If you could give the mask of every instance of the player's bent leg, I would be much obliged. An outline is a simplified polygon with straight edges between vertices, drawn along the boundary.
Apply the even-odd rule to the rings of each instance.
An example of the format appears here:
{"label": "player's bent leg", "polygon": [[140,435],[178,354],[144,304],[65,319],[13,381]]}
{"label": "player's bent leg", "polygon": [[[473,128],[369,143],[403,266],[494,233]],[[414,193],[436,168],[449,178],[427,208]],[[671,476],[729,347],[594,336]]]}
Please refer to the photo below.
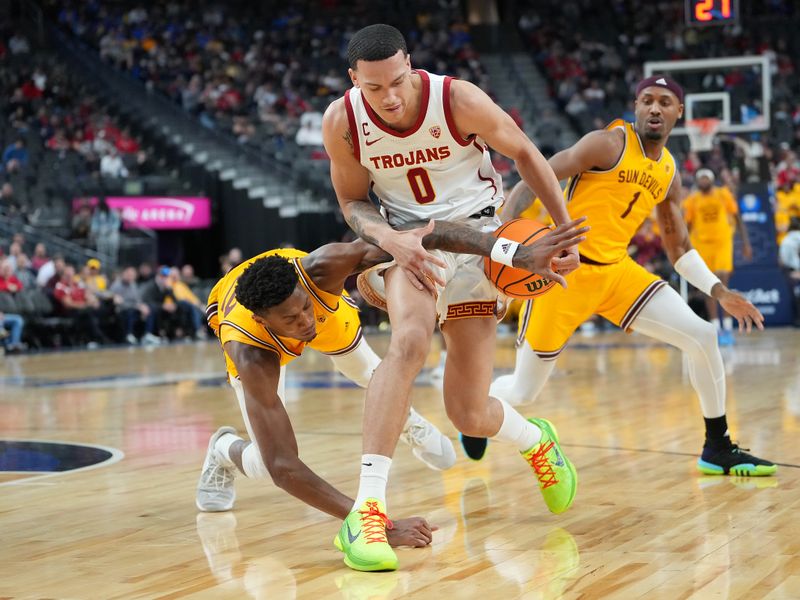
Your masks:
{"label": "player's bent leg", "polygon": [[[411,408],[403,428],[400,439],[410,446],[415,457],[432,469],[437,470],[447,470],[455,464],[456,457],[452,442],[431,423],[421,415]],[[382,361],[363,338],[352,351],[344,355],[331,356],[335,368],[353,382],[362,387],[367,387],[374,371]]]}
{"label": "player's bent leg", "polygon": [[493,367],[492,359],[494,343],[495,325],[490,319],[473,318],[445,322],[443,330],[449,349],[444,381],[445,403],[448,415],[459,430],[471,437],[491,437],[496,440],[513,444],[534,471],[546,504],[551,511],[557,514],[568,509],[574,499],[577,483],[577,477],[574,467],[562,453],[554,427],[544,419],[526,419],[508,404],[487,395]]}
{"label": "player's bent leg", "polygon": [[[537,398],[550,376],[555,366],[555,360],[544,360],[537,356],[531,348],[528,342],[523,338],[522,342],[516,353],[516,364],[513,374],[499,377],[490,385],[489,395],[515,406],[523,403],[532,402]],[[466,455],[473,460],[481,460],[486,452],[488,439],[484,438],[468,436],[460,434],[461,445]]]}
{"label": "player's bent leg", "polygon": [[416,289],[399,268],[390,268],[385,275],[386,297],[392,330],[389,346],[386,355],[375,370],[367,389],[364,417],[364,452],[391,457],[406,420],[410,406],[410,397],[414,380],[424,364],[429,349],[435,317],[435,302],[430,292]]}
{"label": "player's bent leg", "polygon": [[408,416],[411,390],[416,376],[422,368],[429,349],[436,312],[434,298],[429,292],[416,289],[399,268],[390,268],[384,275],[387,307],[392,328],[392,334],[386,356],[376,369],[367,388],[363,425],[363,450],[359,488],[353,510],[343,523],[335,543],[345,554],[345,565],[357,570],[392,570],[397,568],[397,558],[387,541],[385,532],[387,524],[385,498],[389,471],[394,450]]}
{"label": "player's bent leg", "polygon": [[372,377],[374,372],[380,364],[381,360],[363,337],[352,351],[342,355],[331,355],[331,359],[336,369],[347,378],[359,386],[363,388],[367,387]]}
{"label": "player's bent leg", "polygon": [[725,376],[723,362],[719,350],[715,327],[697,316],[671,287],[662,286],[642,309],[631,325],[632,329],[681,349],[687,355],[692,384],[699,398],[707,429],[706,439],[698,467],[703,473],[760,476],[775,474],[777,466],[773,463],[748,454],[730,441],[725,422]]}
{"label": "player's bent leg", "polygon": [[515,368],[513,374],[499,377],[490,385],[490,395],[513,405],[517,405],[535,401],[547,382],[555,366],[555,360],[545,360],[541,358],[534,352],[529,343],[525,339],[517,350]]}

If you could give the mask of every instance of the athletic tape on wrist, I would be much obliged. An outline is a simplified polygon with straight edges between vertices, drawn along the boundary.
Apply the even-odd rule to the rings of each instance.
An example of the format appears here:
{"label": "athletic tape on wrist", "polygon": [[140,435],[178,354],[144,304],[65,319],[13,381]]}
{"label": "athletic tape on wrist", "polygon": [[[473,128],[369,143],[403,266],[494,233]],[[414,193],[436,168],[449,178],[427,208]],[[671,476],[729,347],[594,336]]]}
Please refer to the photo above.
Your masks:
{"label": "athletic tape on wrist", "polygon": [[512,260],[520,243],[502,237],[497,239],[491,251],[491,259],[496,262],[513,268]]}
{"label": "athletic tape on wrist", "polygon": [[687,280],[692,285],[706,294],[710,296],[712,288],[721,281],[708,267],[696,249],[692,249],[679,258],[674,264],[675,271]]}

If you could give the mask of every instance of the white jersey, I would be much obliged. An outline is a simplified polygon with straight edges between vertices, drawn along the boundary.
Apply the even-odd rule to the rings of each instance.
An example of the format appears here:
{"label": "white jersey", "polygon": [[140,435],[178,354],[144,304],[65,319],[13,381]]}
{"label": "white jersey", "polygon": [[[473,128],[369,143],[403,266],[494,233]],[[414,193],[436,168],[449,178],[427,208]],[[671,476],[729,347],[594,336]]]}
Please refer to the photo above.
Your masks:
{"label": "white jersey", "polygon": [[476,135],[464,139],[457,131],[449,103],[451,78],[417,70],[422,82],[420,113],[414,125],[406,131],[398,132],[385,125],[367,103],[358,88],[352,88],[345,93],[344,98],[356,159],[369,171],[372,189],[380,200],[390,223],[394,225],[422,219],[462,220],[489,207],[499,208],[503,201],[502,179],[491,164],[488,148]]}

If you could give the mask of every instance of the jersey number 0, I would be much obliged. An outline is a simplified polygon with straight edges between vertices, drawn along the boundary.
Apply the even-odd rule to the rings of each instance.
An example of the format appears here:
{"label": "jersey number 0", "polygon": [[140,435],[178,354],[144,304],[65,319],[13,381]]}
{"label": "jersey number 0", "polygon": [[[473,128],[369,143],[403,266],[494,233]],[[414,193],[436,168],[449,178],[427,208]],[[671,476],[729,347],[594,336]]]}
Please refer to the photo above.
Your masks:
{"label": "jersey number 0", "polygon": [[426,204],[434,201],[436,195],[428,173],[423,167],[417,167],[407,171],[407,178],[412,192],[416,201],[420,204]]}

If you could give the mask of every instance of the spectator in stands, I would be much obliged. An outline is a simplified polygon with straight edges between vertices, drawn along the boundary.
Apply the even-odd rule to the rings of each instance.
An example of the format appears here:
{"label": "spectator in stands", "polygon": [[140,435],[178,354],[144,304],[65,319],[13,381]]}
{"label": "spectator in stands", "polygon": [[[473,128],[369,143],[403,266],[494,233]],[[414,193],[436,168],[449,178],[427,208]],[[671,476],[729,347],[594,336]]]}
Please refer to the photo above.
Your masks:
{"label": "spectator in stands", "polygon": [[95,348],[108,340],[100,328],[99,302],[81,281],[77,280],[74,265],[67,264],[54,289],[54,296],[61,314],[73,319],[84,337],[89,338],[88,347]]}
{"label": "spectator in stands", "polygon": [[230,263],[232,268],[237,266],[242,263],[243,258],[241,248],[235,247],[229,250],[227,257]]}
{"label": "spectator in stands", "polygon": [[92,209],[87,200],[83,200],[79,206],[78,210],[72,218],[70,239],[74,240],[79,243],[85,243],[89,241],[92,221]]}
{"label": "spectator in stands", "polygon": [[139,265],[137,277],[138,284],[143,284],[153,280],[154,276],[154,272],[152,264],[148,262],[143,262]]}
{"label": "spectator in stands", "polygon": [[779,252],[779,257],[781,266],[785,271],[794,294],[794,326],[800,326],[800,217],[793,217],[790,221],[787,232],[780,245]]}
{"label": "spectator in stands", "polygon": [[22,34],[17,32],[8,40],[8,48],[11,54],[17,56],[24,54],[28,54],[30,51],[30,47],[27,38]]}
{"label": "spectator in stands", "polygon": [[0,341],[3,345],[7,354],[14,354],[24,351],[25,346],[22,342],[22,336],[24,325],[24,320],[22,316],[17,314],[4,313],[0,310]]}
{"label": "spectator in stands", "polygon": [[182,311],[179,311],[178,303],[169,284],[169,278],[170,271],[169,267],[161,267],[156,273],[154,278],[142,287],[142,299],[156,316],[157,329],[160,337],[178,337],[182,323]]}
{"label": "spectator in stands", "polygon": [[124,128],[115,142],[115,147],[120,154],[134,154],[140,151],[140,147],[136,139],[132,136],[129,128]]}
{"label": "spectator in stands", "polygon": [[14,274],[22,284],[24,289],[34,289],[36,282],[36,276],[31,266],[30,258],[26,254],[22,253],[17,256],[17,266],[14,272]]}
{"label": "spectator in stands", "polygon": [[0,293],[9,293],[14,294],[23,290],[24,289],[24,285],[14,273],[15,270],[10,258],[5,258],[0,263]]}
{"label": "spectator in stands", "polygon": [[109,289],[107,277],[101,271],[101,261],[97,259],[93,258],[88,260],[81,274],[81,278],[90,292],[101,301],[111,299],[112,295]]}
{"label": "spectator in stands", "polygon": [[111,145],[103,154],[103,156],[100,162],[100,172],[102,176],[115,179],[128,177],[129,173],[122,160],[116,148]]}
{"label": "spectator in stands", "polygon": [[2,163],[6,173],[13,173],[22,171],[28,165],[28,152],[25,146],[25,142],[23,138],[17,138],[13,143],[8,145],[3,153],[2,159]]}
{"label": "spectator in stands", "polygon": [[0,188],[0,212],[4,212],[9,219],[19,219],[23,221],[27,221],[27,211],[20,202],[15,194],[14,188],[10,182],[4,182]]}
{"label": "spectator in stands", "polygon": [[629,249],[629,253],[634,259],[639,264],[649,271],[661,275],[667,275],[671,269],[671,266],[667,259],[663,249],[660,236],[654,232],[652,219],[647,218],[632,239]]}
{"label": "spectator in stands", "polygon": [[124,268],[121,274],[109,288],[113,296],[117,312],[123,324],[125,333],[125,340],[132,345],[137,344],[137,339],[134,333],[137,323],[144,323],[144,333],[141,339],[142,344],[149,345],[156,345],[161,343],[161,339],[155,335],[156,313],[143,300],[141,289],[137,281],[137,271],[132,265]]}
{"label": "spectator in stands", "polygon": [[18,261],[19,257],[23,254],[22,249],[22,244],[18,241],[13,241],[9,246],[9,250],[8,254],[7,261],[11,264],[12,272],[16,272],[18,265]]}
{"label": "spectator in stands", "polygon": [[200,282],[199,278],[196,276],[195,271],[192,265],[187,263],[188,264],[184,264],[181,270],[181,278],[183,282],[191,288],[195,288]]}
{"label": "spectator in stands", "polygon": [[99,253],[110,257],[112,262],[116,263],[120,240],[119,233],[121,222],[119,215],[109,207],[105,199],[101,199],[91,219],[90,232],[90,237],[94,243],[96,248]]}
{"label": "spectator in stands", "polygon": [[200,301],[187,284],[182,281],[180,270],[176,267],[169,269],[168,284],[179,306],[183,313],[188,334],[197,339],[205,339],[206,335],[206,331],[204,326],[205,320],[205,304]]}
{"label": "spectator in stands", "polygon": [[60,279],[66,264],[62,255],[56,253],[52,259],[42,265],[38,271],[36,280],[37,286],[46,290],[53,290],[56,284]]}
{"label": "spectator in stands", "polygon": [[39,272],[42,266],[51,260],[48,256],[45,244],[40,242],[36,244],[33,255],[31,259],[31,266],[34,272],[38,275]]}
{"label": "spectator in stands", "polygon": [[791,169],[783,169],[777,178],[777,182],[778,188],[775,193],[776,204],[775,207],[775,222],[777,234],[777,241],[779,245],[787,233],[790,221],[794,217],[800,218],[800,184],[797,180],[800,174]]}

